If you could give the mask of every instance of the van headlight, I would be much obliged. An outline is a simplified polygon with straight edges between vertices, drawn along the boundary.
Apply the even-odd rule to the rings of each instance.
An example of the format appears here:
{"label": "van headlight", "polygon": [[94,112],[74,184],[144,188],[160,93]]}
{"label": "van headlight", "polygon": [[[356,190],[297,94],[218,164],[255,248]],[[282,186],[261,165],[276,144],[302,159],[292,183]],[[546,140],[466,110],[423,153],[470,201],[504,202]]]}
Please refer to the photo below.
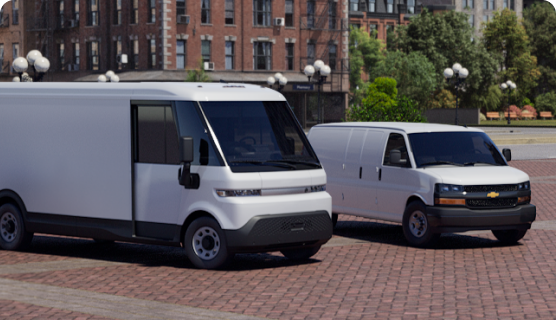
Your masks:
{"label": "van headlight", "polygon": [[463,186],[459,185],[445,184],[436,184],[436,192],[440,193],[451,192],[462,192],[464,191]]}
{"label": "van headlight", "polygon": [[261,195],[261,191],[260,189],[258,189],[253,190],[217,190],[216,193],[221,197],[236,197],[255,196],[259,196]]}
{"label": "van headlight", "polygon": [[521,183],[518,184],[518,191],[525,190],[530,190],[530,183],[528,180],[527,182]]}

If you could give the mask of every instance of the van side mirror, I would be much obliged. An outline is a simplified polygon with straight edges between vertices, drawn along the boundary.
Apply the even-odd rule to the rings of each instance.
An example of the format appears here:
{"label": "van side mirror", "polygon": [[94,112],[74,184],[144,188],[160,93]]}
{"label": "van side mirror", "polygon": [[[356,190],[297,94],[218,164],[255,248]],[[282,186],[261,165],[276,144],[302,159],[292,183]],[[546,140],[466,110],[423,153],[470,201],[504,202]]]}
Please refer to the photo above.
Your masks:
{"label": "van side mirror", "polygon": [[511,161],[511,150],[506,148],[505,150],[504,148],[502,152],[504,156],[508,162]]}
{"label": "van side mirror", "polygon": [[401,164],[401,151],[399,150],[391,150],[390,153],[390,163],[393,164]]}
{"label": "van side mirror", "polygon": [[179,142],[180,150],[180,160],[182,164],[182,168],[179,169],[178,174],[178,178],[179,184],[183,186],[187,189],[198,189],[200,185],[200,178],[198,174],[190,173],[191,163],[194,159],[194,142],[192,137],[181,137]]}

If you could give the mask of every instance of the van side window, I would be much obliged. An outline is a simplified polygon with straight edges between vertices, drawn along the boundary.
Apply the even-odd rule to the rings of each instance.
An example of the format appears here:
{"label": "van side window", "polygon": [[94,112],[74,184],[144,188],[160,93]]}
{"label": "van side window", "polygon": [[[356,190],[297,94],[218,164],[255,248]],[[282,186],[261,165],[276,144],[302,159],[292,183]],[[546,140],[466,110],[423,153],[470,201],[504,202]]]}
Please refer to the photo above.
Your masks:
{"label": "van side window", "polygon": [[[383,165],[391,166],[406,167],[411,167],[411,163],[408,159],[406,144],[403,135],[396,133],[391,133],[389,136],[385,151]],[[390,163],[390,150],[400,150],[401,154],[401,164],[394,164]]]}
{"label": "van side window", "polygon": [[172,111],[171,106],[138,106],[136,109],[136,147],[135,161],[143,163],[172,164],[179,164],[179,150],[177,130]]}
{"label": "van side window", "polygon": [[190,164],[197,165],[222,166],[221,158],[217,156],[217,153],[213,141],[209,136],[207,127],[201,119],[201,115],[196,105],[196,103],[188,101],[176,101],[176,110],[177,120],[180,136],[189,136],[193,138],[194,144],[194,161]]}

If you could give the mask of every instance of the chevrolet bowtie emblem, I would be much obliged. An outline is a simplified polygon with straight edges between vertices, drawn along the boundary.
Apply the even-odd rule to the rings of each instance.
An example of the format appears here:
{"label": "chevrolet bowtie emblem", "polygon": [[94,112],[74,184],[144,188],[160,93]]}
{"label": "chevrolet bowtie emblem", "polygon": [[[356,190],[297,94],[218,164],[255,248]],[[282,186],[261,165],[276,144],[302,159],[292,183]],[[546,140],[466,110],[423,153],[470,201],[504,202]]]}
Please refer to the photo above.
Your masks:
{"label": "chevrolet bowtie emblem", "polygon": [[500,194],[495,192],[491,192],[487,194],[487,197],[494,198],[498,197],[499,195]]}

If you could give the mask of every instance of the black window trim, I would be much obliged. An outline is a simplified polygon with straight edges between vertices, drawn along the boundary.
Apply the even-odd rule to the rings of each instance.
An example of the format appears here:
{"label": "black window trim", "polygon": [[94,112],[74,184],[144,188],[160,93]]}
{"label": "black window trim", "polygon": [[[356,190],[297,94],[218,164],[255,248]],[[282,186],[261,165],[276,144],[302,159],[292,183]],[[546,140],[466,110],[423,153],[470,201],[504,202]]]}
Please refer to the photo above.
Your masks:
{"label": "black window trim", "polygon": [[[408,138],[407,133],[401,130],[399,131],[393,130],[385,132],[387,133],[386,138],[384,142],[383,149],[383,154],[381,162],[381,166],[383,167],[396,168],[406,168],[408,169],[415,168],[415,164],[413,160],[412,152],[410,144],[408,144]],[[384,164],[384,162],[386,158],[386,147],[387,149],[389,139],[392,134],[398,134],[402,136],[403,137],[407,152],[407,157],[409,161],[409,165],[406,164],[405,166],[397,165],[388,165]]]}

